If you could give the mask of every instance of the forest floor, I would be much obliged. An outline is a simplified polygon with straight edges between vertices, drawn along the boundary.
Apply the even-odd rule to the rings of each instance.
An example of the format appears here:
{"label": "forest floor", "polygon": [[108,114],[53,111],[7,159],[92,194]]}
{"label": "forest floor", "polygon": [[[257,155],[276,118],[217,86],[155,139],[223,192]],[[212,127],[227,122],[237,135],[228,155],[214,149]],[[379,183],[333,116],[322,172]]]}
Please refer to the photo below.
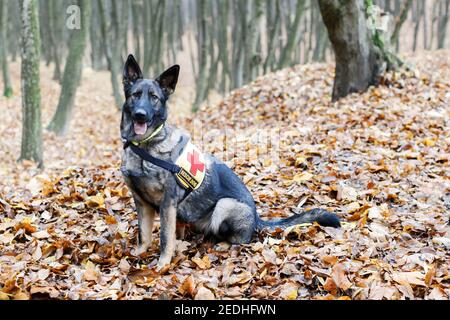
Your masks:
{"label": "forest floor", "polygon": [[[170,268],[163,274],[156,273],[153,268],[159,256],[159,224],[154,231],[154,246],[141,257],[133,256],[137,235],[137,224],[134,204],[119,172],[121,149],[119,130],[120,113],[113,104],[108,73],[85,70],[78,93],[69,132],[65,137],[57,137],[44,130],[44,170],[40,172],[32,162],[16,163],[20,150],[21,122],[20,69],[18,62],[10,66],[16,95],[10,99],[0,98],[0,155],[0,299],[143,299],[215,298],[220,299],[450,299],[450,219],[450,51],[440,51],[407,57],[415,71],[386,74],[382,85],[362,94],[353,94],[337,103],[330,103],[333,66],[328,64],[301,65],[259,78],[253,83],[226,96],[223,101],[203,108],[194,116],[188,113],[193,91],[183,87],[171,100],[169,119],[192,133],[197,144],[225,161],[243,180],[254,195],[259,214],[264,218],[285,217],[309,208],[320,207],[336,212],[343,221],[342,229],[334,229],[308,224],[255,236],[255,241],[249,245],[203,244],[200,236],[189,232],[185,240],[177,242],[177,252]],[[43,123],[48,124],[58,100],[59,85],[51,80],[52,71],[43,65],[41,71]]]}

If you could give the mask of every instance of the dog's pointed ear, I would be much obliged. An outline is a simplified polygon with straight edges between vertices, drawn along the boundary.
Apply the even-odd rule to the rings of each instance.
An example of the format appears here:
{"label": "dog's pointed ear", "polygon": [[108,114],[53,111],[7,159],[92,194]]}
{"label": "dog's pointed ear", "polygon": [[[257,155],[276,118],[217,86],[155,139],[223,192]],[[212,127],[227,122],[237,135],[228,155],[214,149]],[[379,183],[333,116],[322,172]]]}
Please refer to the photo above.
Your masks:
{"label": "dog's pointed ear", "polygon": [[143,75],[141,70],[137,62],[132,54],[131,53],[128,57],[123,70],[123,80],[122,80],[124,88],[125,93],[129,92],[128,91],[135,82],[140,79],[143,79]]}
{"label": "dog's pointed ear", "polygon": [[164,94],[168,96],[174,92],[177,83],[180,70],[180,66],[178,65],[174,65],[165,71],[158,77],[154,81],[158,82],[162,89]]}

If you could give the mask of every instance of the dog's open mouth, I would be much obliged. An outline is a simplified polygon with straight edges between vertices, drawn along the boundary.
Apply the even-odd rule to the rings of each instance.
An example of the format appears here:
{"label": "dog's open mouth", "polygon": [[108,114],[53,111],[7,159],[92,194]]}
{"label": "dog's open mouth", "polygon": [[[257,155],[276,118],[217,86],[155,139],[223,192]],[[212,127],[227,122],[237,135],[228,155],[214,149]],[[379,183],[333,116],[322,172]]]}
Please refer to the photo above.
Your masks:
{"label": "dog's open mouth", "polygon": [[147,122],[143,121],[135,121],[133,122],[134,130],[135,134],[138,135],[145,135],[145,134],[147,131]]}

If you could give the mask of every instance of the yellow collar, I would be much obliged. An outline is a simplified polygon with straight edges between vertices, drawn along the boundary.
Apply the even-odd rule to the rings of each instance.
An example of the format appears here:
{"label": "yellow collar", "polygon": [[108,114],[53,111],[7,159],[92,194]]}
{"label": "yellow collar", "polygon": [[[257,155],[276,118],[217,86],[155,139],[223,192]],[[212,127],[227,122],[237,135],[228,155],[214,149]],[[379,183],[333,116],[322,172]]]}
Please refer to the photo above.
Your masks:
{"label": "yellow collar", "polygon": [[149,141],[155,137],[163,128],[164,127],[164,123],[162,123],[150,136],[145,139],[141,141],[131,141],[134,145],[139,146]]}

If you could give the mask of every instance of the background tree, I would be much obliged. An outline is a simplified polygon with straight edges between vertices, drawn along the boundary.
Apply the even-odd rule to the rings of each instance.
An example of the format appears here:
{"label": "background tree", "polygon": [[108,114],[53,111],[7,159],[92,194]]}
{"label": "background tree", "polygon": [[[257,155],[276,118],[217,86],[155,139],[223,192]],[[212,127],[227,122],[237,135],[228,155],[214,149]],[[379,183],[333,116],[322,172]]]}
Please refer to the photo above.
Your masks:
{"label": "background tree", "polygon": [[391,37],[391,43],[396,45],[397,49],[399,47],[398,46],[400,30],[406,20],[409,11],[414,1],[410,0],[406,0],[403,4],[403,6],[399,14],[395,19],[395,25],[394,30]]}
{"label": "background tree", "polygon": [[[84,45],[86,49],[76,60],[89,63],[93,70],[107,70],[110,74],[115,104],[119,109],[123,102],[120,81],[121,66],[127,53],[133,53],[141,63],[145,76],[152,77],[174,63],[182,63],[183,72],[192,73],[193,110],[197,110],[213,92],[224,93],[247,84],[263,74],[310,61],[328,61],[336,55],[337,59],[344,53],[336,54],[328,36],[327,28],[322,20],[320,3],[337,3],[341,1],[291,0],[167,0],[161,1],[139,0],[89,0],[87,5],[93,13],[89,19],[91,25],[86,31]],[[371,33],[367,36],[355,29],[351,34],[375,45],[364,46],[371,49],[365,55],[380,62],[379,73],[385,65],[394,67],[399,62],[390,50],[401,51],[443,48],[449,45],[446,41],[449,0],[358,0],[360,10],[354,12],[359,14],[355,20],[364,28],[364,21],[371,17],[367,15],[367,4],[379,6],[385,13],[392,15],[394,23],[391,33],[384,43],[379,43],[379,35]],[[38,8],[41,25],[41,44],[42,60],[54,68],[54,80],[62,82],[63,70],[75,70],[76,64],[67,63],[74,58],[74,32],[65,27],[66,9],[74,1],[66,0],[38,0]],[[8,89],[8,62],[13,63],[20,53],[20,38],[16,32],[21,28],[18,2],[1,0],[0,8],[7,7],[7,18],[0,19],[0,62],[2,62],[3,81]],[[71,107],[64,108],[75,95],[76,87],[66,82],[57,103],[59,108],[49,128],[58,132],[56,121],[63,127],[67,122]],[[348,92],[363,90],[370,83],[376,83],[376,63],[370,71],[369,64],[353,65],[365,71],[355,77],[366,78],[347,84]],[[348,46],[348,51],[356,55],[354,46]],[[330,12],[331,22],[337,24],[333,19],[338,16]],[[351,72],[344,69],[342,73],[352,77]],[[356,5],[356,0],[342,1]],[[379,59],[373,54],[379,49]],[[345,68],[340,63],[338,68]],[[412,31],[406,33],[407,27]]]}
{"label": "background tree", "polygon": [[[121,21],[119,17],[119,13],[124,11],[124,8],[119,8],[119,1],[113,0],[111,2],[98,0],[98,11],[100,19],[101,34],[103,43],[104,54],[106,58],[108,68],[111,74],[111,82],[116,106],[119,110],[123,103],[121,92],[121,87],[119,84],[119,78],[122,61],[121,54],[121,49],[124,42],[123,39],[120,25],[126,25],[126,23]],[[125,2],[120,1],[123,5]]]}
{"label": "background tree", "polygon": [[61,1],[55,0],[47,0],[49,20],[48,19],[49,29],[49,48],[51,52],[50,54],[55,65],[53,79],[59,82],[63,81],[62,80],[61,71],[61,63],[60,50],[57,41],[58,41],[57,36],[57,29],[60,21],[59,19],[61,15],[60,12],[61,5]]}
{"label": "background tree", "polygon": [[43,166],[42,145],[41,111],[40,106],[41,97],[40,94],[40,77],[39,72],[40,50],[39,25],[37,9],[37,0],[21,0],[20,5],[21,10],[22,32],[21,56],[22,100],[23,119],[22,136],[21,155],[19,160],[33,160],[38,163],[41,168]]}
{"label": "background tree", "polygon": [[280,69],[288,66],[289,62],[292,61],[291,57],[293,52],[295,48],[298,44],[301,33],[300,24],[302,15],[304,11],[305,4],[305,0],[298,0],[296,5],[295,18],[291,26],[289,27],[290,31],[286,45],[282,49],[280,60],[278,64]]}
{"label": "background tree", "polygon": [[381,68],[381,54],[374,45],[367,23],[364,0],[319,0],[320,10],[330,38],[335,55],[336,66],[335,79],[333,87],[332,100],[334,101],[351,93],[366,90],[369,86],[377,83]]}
{"label": "background tree", "polygon": [[437,47],[440,49],[444,48],[444,44],[446,39],[446,35],[448,20],[449,10],[450,4],[450,0],[440,1],[440,11],[439,9],[440,14],[438,26],[438,42]]}
{"label": "background tree", "polygon": [[88,24],[89,20],[91,7],[89,0],[80,0],[77,2],[81,10],[81,28],[71,30],[72,34],[69,45],[69,53],[64,70],[63,78],[62,82],[61,93],[56,111],[48,127],[49,130],[61,135],[66,133],[69,123],[71,111],[72,111],[75,99],[76,91],[80,81],[82,73],[82,62],[86,44],[86,38],[89,28]]}
{"label": "background tree", "polygon": [[1,0],[0,3],[0,59],[2,66],[2,72],[4,84],[4,89],[3,93],[5,97],[11,97],[13,94],[12,86],[9,73],[8,60],[8,45],[7,32],[8,18],[7,12],[8,8],[7,4],[7,0]]}
{"label": "background tree", "polygon": [[199,37],[198,41],[199,47],[199,57],[200,61],[199,65],[201,66],[199,74],[197,81],[197,88],[196,97],[193,106],[194,113],[198,108],[200,104],[206,97],[207,83],[206,84],[207,78],[208,52],[209,44],[209,34],[210,30],[208,27],[208,20],[207,22],[208,14],[208,5],[207,0],[199,0],[198,16],[199,32]]}

